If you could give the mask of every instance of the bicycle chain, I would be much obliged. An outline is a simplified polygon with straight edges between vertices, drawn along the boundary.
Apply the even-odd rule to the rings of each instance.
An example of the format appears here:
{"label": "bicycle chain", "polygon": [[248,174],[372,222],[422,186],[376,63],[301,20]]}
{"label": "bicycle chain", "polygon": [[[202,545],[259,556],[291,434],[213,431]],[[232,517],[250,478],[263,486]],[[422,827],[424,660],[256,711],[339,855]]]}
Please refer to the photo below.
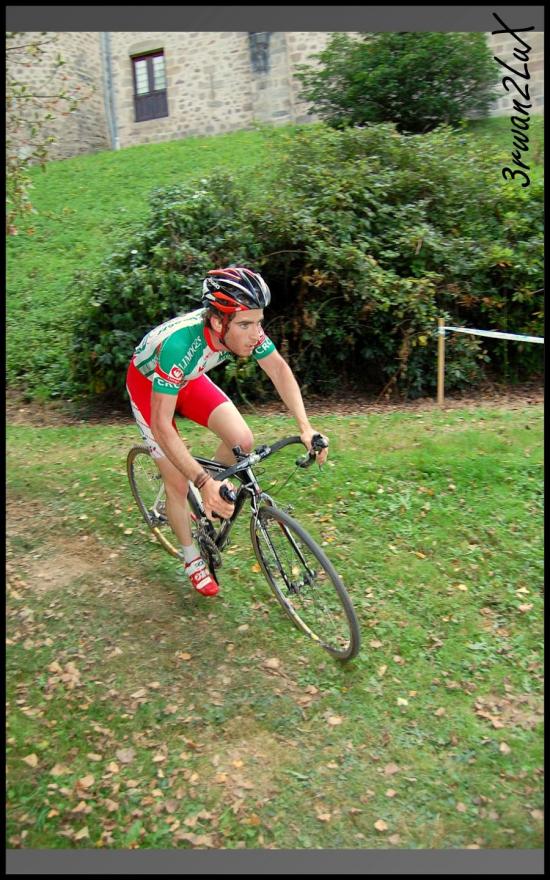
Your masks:
{"label": "bicycle chain", "polygon": [[206,523],[200,520],[197,524],[197,538],[201,551],[201,555],[205,556],[205,550],[209,561],[210,559],[213,568],[220,568],[222,565],[222,560],[220,551],[210,536],[208,535],[207,530],[209,523],[207,519]]}

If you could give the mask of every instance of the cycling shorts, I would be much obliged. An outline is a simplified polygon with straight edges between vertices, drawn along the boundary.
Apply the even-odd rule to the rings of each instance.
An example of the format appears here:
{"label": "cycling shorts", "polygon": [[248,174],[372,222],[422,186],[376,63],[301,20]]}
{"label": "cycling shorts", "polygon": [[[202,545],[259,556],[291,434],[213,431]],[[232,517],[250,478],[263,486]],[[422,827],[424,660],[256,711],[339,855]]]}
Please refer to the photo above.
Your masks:
{"label": "cycling shorts", "polygon": [[[176,403],[175,412],[204,427],[208,427],[208,422],[212,413],[219,405],[230,401],[227,395],[204,374],[188,383],[178,393]],[[151,452],[154,458],[164,458],[165,454],[154,439],[151,429],[151,408],[152,382],[139,371],[132,358],[127,373],[126,386],[135,420],[143,438]],[[177,428],[174,418],[171,422],[177,432]]]}

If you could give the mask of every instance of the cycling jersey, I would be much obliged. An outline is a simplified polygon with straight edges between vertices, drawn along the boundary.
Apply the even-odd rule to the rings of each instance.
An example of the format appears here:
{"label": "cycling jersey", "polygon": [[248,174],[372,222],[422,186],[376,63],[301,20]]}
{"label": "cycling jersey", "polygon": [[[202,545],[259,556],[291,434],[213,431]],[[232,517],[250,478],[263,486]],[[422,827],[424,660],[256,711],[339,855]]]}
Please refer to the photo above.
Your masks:
{"label": "cycling jersey", "polygon": [[[218,364],[232,358],[231,353],[214,349],[210,328],[204,325],[203,308],[187,314],[171,319],[148,332],[134,352],[133,363],[140,373],[152,382],[152,391],[176,395],[191,381],[203,375]],[[257,360],[261,360],[276,350],[274,343],[262,332],[262,337],[251,355]]]}

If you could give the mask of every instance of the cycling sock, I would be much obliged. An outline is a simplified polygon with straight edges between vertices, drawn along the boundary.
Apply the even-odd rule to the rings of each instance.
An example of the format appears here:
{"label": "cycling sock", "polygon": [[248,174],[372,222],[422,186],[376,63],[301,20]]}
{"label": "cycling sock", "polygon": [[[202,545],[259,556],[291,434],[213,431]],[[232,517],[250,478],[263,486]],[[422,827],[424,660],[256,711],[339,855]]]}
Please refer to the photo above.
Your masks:
{"label": "cycling sock", "polygon": [[182,550],[185,563],[188,564],[201,555],[196,545],[194,543],[188,546],[182,545]]}

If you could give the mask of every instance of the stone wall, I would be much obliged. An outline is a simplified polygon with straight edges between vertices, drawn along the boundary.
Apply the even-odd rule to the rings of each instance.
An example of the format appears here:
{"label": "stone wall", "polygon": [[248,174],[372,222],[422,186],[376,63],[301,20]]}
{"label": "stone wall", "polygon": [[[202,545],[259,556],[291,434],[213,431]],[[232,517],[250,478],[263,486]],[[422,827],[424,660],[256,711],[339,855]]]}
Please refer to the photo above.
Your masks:
{"label": "stone wall", "polygon": [[[49,158],[61,159],[80,154],[94,152],[110,148],[104,104],[102,66],[99,33],[52,33],[25,32],[6,42],[8,47],[36,42],[42,44],[43,55],[33,57],[27,53],[7,52],[8,68],[19,82],[28,84],[30,92],[36,96],[50,96],[68,89],[72,92],[79,87],[75,93],[85,96],[77,111],[66,113],[67,102],[59,101],[53,105],[54,119],[46,124],[42,134],[56,137],[56,142],[49,148]],[[45,115],[48,97],[39,99],[40,114]],[[21,129],[19,133],[21,140],[21,150],[25,151],[25,132]],[[60,55],[65,63],[60,67],[56,67],[56,60]],[[27,107],[32,103],[25,100]]]}
{"label": "stone wall", "polygon": [[[52,132],[60,141],[51,151],[51,158],[60,158],[107,149],[247,129],[258,123],[276,124],[312,121],[307,104],[299,99],[300,83],[292,75],[299,63],[313,63],[313,56],[325,47],[330,37],[328,32],[277,32],[256,36],[268,41],[267,65],[258,64],[253,54],[250,34],[244,32],[113,32],[109,34],[95,33],[60,33],[46,35],[56,41],[49,47],[47,60],[36,61],[22,72],[36,88],[46,88],[54,76],[54,58],[59,51],[67,62],[62,70],[84,87],[94,86],[94,95],[75,113],[54,121]],[[164,50],[167,82],[168,116],[140,122],[135,122],[133,75],[131,55],[157,50]],[[524,37],[533,48],[529,56],[530,88],[533,99],[532,112],[543,112],[543,33],[537,32]],[[492,53],[518,70],[524,67],[513,57],[514,37],[487,34]],[[509,115],[513,109],[513,99],[519,95],[512,89],[508,94],[500,84],[500,96],[491,109],[491,115]]]}
{"label": "stone wall", "polygon": [[[527,82],[529,86],[529,94],[533,105],[529,113],[544,113],[544,48],[542,31],[521,34],[522,39],[532,48],[527,55],[527,70],[531,79],[526,80],[514,75],[495,61],[495,65],[500,71],[501,80],[509,75],[523,90]],[[514,57],[514,48],[523,51],[524,47],[513,37],[506,34],[488,34],[488,44],[493,54],[516,71],[524,73],[524,61]],[[507,83],[509,91],[501,83],[497,89],[500,96],[491,108],[490,115],[495,116],[511,115],[514,111],[513,104],[514,98],[524,104],[525,101],[511,83]]]}

